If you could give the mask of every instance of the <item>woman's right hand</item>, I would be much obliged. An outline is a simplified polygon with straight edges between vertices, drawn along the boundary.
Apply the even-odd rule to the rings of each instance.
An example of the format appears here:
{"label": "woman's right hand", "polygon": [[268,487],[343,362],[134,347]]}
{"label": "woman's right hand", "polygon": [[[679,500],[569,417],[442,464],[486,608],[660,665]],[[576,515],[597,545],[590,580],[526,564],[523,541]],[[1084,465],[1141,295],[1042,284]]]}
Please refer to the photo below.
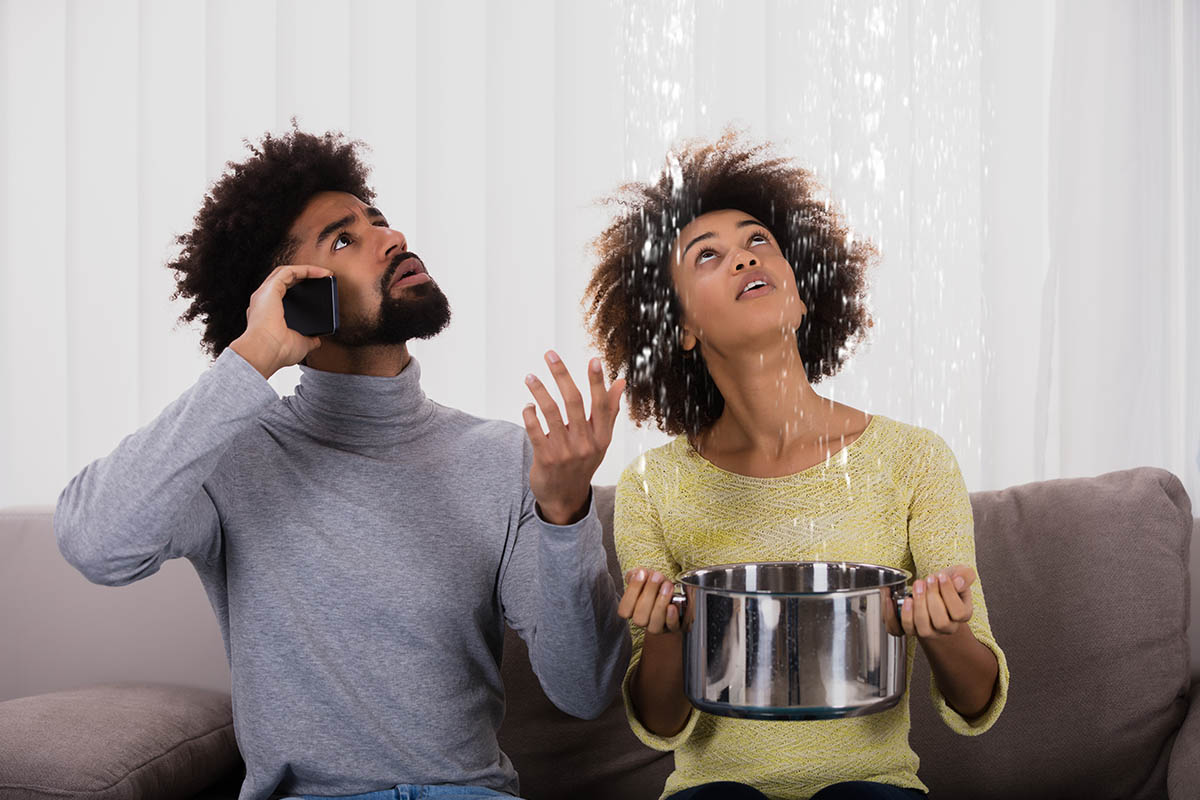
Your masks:
{"label": "woman's right hand", "polygon": [[620,617],[631,620],[636,625],[645,629],[647,633],[657,634],[666,632],[673,633],[681,630],[678,607],[670,602],[675,587],[661,572],[644,567],[637,567],[625,573],[626,589],[619,603],[618,612]]}
{"label": "woman's right hand", "polygon": [[325,277],[333,274],[330,270],[312,265],[282,265],[273,270],[252,295],[246,312],[247,322],[246,331],[229,345],[267,379],[280,369],[298,363],[321,344],[319,337],[305,336],[287,327],[282,302],[287,289],[304,279]]}

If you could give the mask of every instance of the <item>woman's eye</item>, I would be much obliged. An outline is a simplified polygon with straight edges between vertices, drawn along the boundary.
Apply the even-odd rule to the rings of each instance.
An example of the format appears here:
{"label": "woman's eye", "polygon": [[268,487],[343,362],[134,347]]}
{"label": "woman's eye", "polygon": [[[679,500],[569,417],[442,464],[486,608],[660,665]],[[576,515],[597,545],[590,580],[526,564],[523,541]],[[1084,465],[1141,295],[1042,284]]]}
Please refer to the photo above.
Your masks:
{"label": "woman's eye", "polygon": [[762,234],[753,234],[750,240],[752,244],[762,244],[768,242],[767,238]]}
{"label": "woman's eye", "polygon": [[716,256],[715,252],[711,250],[703,250],[698,254],[696,263],[700,264],[704,263],[712,257]]}
{"label": "woman's eye", "polygon": [[337,251],[350,244],[353,241],[348,233],[341,233],[334,241],[333,246],[333,250]]}

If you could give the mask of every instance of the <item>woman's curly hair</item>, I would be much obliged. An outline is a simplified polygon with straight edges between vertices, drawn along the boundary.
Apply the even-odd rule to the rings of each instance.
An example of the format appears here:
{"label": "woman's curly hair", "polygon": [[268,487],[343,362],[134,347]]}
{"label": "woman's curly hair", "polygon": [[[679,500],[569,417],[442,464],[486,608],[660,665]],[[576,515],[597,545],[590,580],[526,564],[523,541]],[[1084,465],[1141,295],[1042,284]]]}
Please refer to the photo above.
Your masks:
{"label": "woman's curly hair", "polygon": [[241,163],[228,162],[225,172],[212,187],[195,217],[193,231],[176,238],[181,250],[178,258],[166,265],[175,272],[177,287],[172,299],[191,298],[191,304],[180,319],[187,324],[200,318],[205,329],[201,344],[214,359],[245,330],[247,309],[250,297],[274,267],[289,261],[298,243],[287,236],[291,226],[314,194],[324,191],[347,192],[370,204],[375,194],[367,185],[368,169],[359,159],[357,141],[347,141],[341,133],[310,134],[294,129],[282,136],[265,135],[260,144],[244,143],[253,155]]}
{"label": "woman's curly hair", "polygon": [[627,183],[605,202],[619,207],[618,217],[593,243],[599,259],[584,296],[588,326],[612,379],[624,372],[631,417],[639,424],[653,417],[658,427],[671,435],[696,435],[716,422],[725,404],[705,365],[700,346],[688,352],[681,349],[681,308],[671,275],[669,257],[680,230],[696,217],[709,211],[736,209],[755,217],[769,229],[795,273],[797,289],[808,310],[797,332],[798,346],[810,383],[835,374],[873,323],[866,302],[866,269],[877,254],[870,242],[854,240],[841,218],[817,195],[818,185],[812,173],[787,159],[771,155],[769,144],[743,144],[734,130],[714,142],[689,142],[668,155],[667,166],[653,183]]}

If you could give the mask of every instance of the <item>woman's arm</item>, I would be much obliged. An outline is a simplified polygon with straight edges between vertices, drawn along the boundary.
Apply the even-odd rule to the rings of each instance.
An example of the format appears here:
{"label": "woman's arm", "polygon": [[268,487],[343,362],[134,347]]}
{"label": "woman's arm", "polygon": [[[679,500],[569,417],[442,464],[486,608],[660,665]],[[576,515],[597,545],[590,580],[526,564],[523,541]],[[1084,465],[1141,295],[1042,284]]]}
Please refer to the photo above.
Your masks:
{"label": "woman's arm", "polygon": [[970,567],[960,566],[915,581],[911,598],[905,602],[902,621],[906,631],[917,636],[925,652],[938,687],[951,707],[968,720],[983,713],[991,703],[999,675],[998,661],[991,649],[979,642],[966,624],[972,615],[971,586],[975,576]]}
{"label": "woman's arm", "polygon": [[962,735],[978,735],[993,726],[1006,703],[1008,672],[1004,655],[991,632],[982,584],[976,574],[973,512],[969,493],[953,452],[940,436],[924,430],[916,443],[911,476],[912,493],[908,518],[908,538],[916,576],[912,596],[904,605],[904,631],[919,640],[930,664],[933,681],[931,698],[946,724]]}
{"label": "woman's arm", "polygon": [[630,694],[635,715],[645,728],[654,734],[665,738],[673,736],[683,729],[691,712],[691,706],[684,692],[683,657],[683,634],[680,629],[677,609],[669,605],[674,585],[657,571],[639,568],[627,575],[627,588],[619,606],[618,614],[645,629],[640,660],[631,679]]}

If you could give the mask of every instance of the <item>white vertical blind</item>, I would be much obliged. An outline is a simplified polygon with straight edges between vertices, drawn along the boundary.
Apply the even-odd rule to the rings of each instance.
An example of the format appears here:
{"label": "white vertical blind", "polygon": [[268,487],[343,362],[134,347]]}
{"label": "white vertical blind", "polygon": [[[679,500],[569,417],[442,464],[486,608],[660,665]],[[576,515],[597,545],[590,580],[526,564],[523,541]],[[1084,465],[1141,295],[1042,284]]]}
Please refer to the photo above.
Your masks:
{"label": "white vertical blind", "polygon": [[[1200,15],[1196,2],[932,0],[668,0],[392,2],[388,0],[218,0],[166,3],[137,0],[0,0],[0,453],[0,504],[52,503],[69,477],[160,411],[207,367],[196,328],[178,326],[173,276],[163,267],[225,162],[246,157],[242,141],[287,129],[293,116],[306,131],[337,129],[367,142],[379,205],[426,261],[451,299],[454,323],[435,340],[413,343],[431,397],[476,414],[519,422],[527,371],[547,376],[541,353],[556,347],[581,382],[591,353],[579,305],[592,261],[587,245],[609,217],[595,201],[626,180],[652,177],[671,142],[737,125],[811,167],[859,235],[873,239],[882,254],[869,279],[876,326],[842,373],[817,388],[842,402],[932,428],[949,440],[973,490],[1148,464],[1169,468],[1200,494],[1200,237],[1196,154]],[[666,437],[623,421],[597,482],[612,482],[629,460]],[[290,368],[271,379],[277,391],[290,392],[299,371]]]}
{"label": "white vertical blind", "polygon": [[[4,382],[0,410],[0,504],[51,500],[75,463],[67,458],[72,433],[80,427],[70,419],[70,359],[70,327],[67,258],[73,220],[68,212],[67,107],[67,5],[63,2],[7,4],[3,10],[0,55],[4,63],[3,217],[0,227],[3,238],[0,293],[0,378]],[[104,259],[98,251],[92,268],[103,269]],[[124,222],[132,227],[134,216],[131,209]]]}

